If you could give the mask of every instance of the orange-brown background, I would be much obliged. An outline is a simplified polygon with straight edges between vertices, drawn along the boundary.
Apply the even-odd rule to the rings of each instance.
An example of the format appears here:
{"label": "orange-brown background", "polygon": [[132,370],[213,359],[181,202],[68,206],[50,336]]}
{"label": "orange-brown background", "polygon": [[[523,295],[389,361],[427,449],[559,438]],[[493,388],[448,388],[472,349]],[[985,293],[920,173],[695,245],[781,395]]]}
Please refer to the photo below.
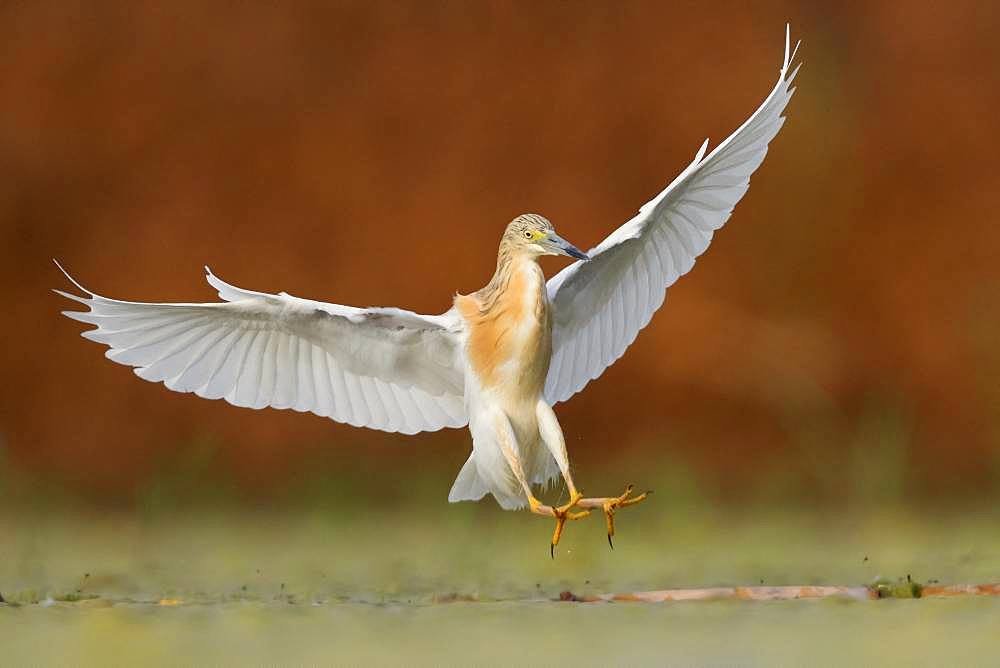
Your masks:
{"label": "orange-brown background", "polygon": [[785,21],[791,22],[804,64],[785,126],[730,222],[692,272],[671,289],[662,310],[621,361],[559,411],[572,451],[592,474],[608,459],[648,457],[692,462],[701,475],[738,487],[747,477],[784,475],[805,480],[820,467],[865,470],[865,452],[899,445],[909,475],[930,491],[979,490],[996,476],[1000,406],[1000,225],[996,214],[1000,56],[996,3],[837,3],[557,2],[185,3],[13,2],[0,8],[0,232],[4,286],[0,439],[9,467],[98,496],[125,500],[194,443],[213,443],[213,471],[243,487],[262,490],[287,484],[338,457],[352,460],[344,470],[375,475],[396,460],[450,473],[465,459],[469,439],[464,430],[410,437],[368,432],[289,412],[253,412],[166,391],[103,359],[101,347],[78,338],[79,325],[57,315],[67,304],[46,290],[66,285],[49,260],[57,256],[86,286],[109,297],[146,300],[212,300],[201,265],[238,285],[358,305],[396,305],[424,312],[443,312],[455,292],[480,288],[492,271],[496,241],[506,221],[525,210],[542,213],[581,248],[594,245],[685,167],[704,137],[720,141],[760,102],[778,74]]}

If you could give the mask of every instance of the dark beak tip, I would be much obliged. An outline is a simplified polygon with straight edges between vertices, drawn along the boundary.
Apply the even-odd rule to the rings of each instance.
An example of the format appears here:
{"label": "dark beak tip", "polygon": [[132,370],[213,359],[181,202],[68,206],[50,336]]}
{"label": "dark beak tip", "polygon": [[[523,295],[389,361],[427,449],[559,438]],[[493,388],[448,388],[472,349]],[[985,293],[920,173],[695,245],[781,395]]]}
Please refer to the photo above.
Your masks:
{"label": "dark beak tip", "polygon": [[564,255],[583,261],[588,261],[590,258],[588,254],[582,251],[574,245],[555,234],[555,244],[561,251]]}

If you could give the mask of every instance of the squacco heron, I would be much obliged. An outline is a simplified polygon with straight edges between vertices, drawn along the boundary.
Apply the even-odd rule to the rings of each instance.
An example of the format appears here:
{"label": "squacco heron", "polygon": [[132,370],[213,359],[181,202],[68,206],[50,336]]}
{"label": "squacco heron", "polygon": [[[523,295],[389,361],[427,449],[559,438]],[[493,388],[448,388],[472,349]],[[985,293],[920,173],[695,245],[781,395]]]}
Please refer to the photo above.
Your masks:
{"label": "squacco heron", "polygon": [[[406,434],[469,426],[473,447],[448,496],[451,502],[478,500],[490,493],[504,510],[527,507],[534,513],[556,519],[550,549],[554,551],[566,523],[600,509],[605,516],[609,543],[614,533],[615,511],[643,500],[646,495],[631,496],[631,485],[619,496],[585,498],[574,483],[564,437],[552,406],[570,398],[621,356],[663,301],[666,289],[690,269],[747,190],[751,174],[757,169],[784,120],[782,113],[794,91],[787,27],[784,59],[776,85],[758,109],[730,136],[706,156],[707,139],[691,163],[634,217],[585,254],[562,238],[544,216],[526,213],[511,221],[501,238],[495,272],[484,289],[454,298],[453,308],[438,316],[391,308],[358,308],[236,288],[207,271],[207,280],[222,301],[214,303],[148,303],[113,300],[93,293],[66,275],[85,296],[57,292],[88,307],[89,311],[65,311],[66,316],[94,326],[81,336],[108,346],[107,358],[135,368],[136,375],[178,391],[258,409],[266,407],[307,411],[344,423]],[[533,491],[562,477],[570,498],[562,505],[545,505]],[[547,282],[537,261],[543,255],[566,255],[576,260]]]}

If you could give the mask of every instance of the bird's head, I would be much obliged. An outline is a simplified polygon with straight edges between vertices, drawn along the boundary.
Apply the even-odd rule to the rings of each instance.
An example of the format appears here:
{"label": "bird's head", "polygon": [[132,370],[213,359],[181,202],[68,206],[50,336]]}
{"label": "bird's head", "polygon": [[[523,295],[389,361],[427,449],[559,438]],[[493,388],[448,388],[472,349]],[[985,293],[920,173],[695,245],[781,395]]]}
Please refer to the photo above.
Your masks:
{"label": "bird's head", "polygon": [[589,260],[588,256],[556,233],[551,223],[545,217],[535,214],[522,214],[516,218],[508,225],[504,235],[504,241],[513,249],[536,256],[543,255],[563,255],[582,260]]}

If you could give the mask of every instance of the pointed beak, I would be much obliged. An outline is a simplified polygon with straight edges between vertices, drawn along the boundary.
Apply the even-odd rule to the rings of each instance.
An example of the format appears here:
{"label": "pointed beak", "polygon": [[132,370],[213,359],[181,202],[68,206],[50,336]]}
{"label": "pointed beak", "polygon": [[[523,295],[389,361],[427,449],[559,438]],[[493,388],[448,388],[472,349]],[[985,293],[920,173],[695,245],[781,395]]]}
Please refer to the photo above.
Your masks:
{"label": "pointed beak", "polygon": [[589,260],[589,256],[567,241],[555,233],[548,233],[548,239],[557,250],[562,254],[584,261]]}

